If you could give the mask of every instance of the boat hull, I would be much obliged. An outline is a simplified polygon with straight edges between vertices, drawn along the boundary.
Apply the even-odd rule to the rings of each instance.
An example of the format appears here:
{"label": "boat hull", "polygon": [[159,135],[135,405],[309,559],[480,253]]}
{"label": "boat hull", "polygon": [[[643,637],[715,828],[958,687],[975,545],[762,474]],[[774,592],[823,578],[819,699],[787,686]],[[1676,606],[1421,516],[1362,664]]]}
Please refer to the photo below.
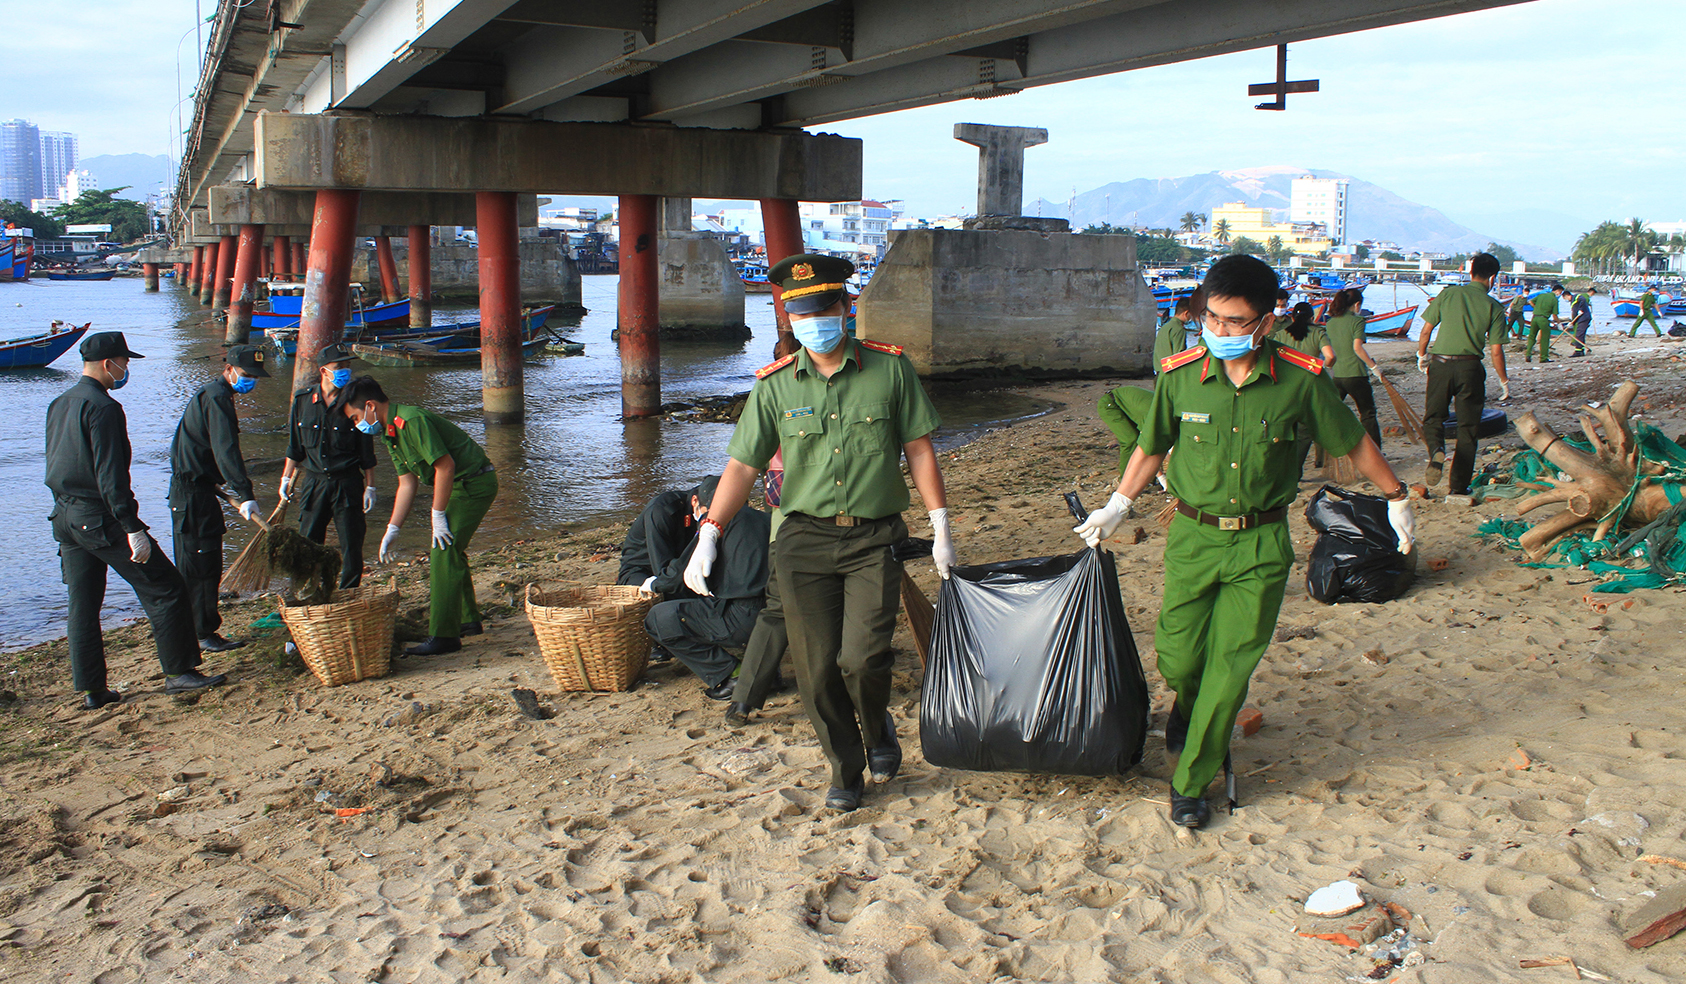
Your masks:
{"label": "boat hull", "polygon": [[[353,354],[370,365],[388,368],[409,368],[443,366],[478,365],[481,361],[480,347],[445,349],[411,343],[399,344],[364,344],[354,343],[350,347]],[[534,355],[546,345],[546,339],[533,339],[522,344],[523,357]]]}
{"label": "boat hull", "polygon": [[85,324],[79,327],[4,342],[0,342],[0,369],[40,368],[49,365],[78,343],[91,325]]}
{"label": "boat hull", "polygon": [[1365,320],[1365,331],[1367,336],[1383,338],[1407,338],[1410,326],[1420,307],[1412,306],[1407,308],[1373,316]]}

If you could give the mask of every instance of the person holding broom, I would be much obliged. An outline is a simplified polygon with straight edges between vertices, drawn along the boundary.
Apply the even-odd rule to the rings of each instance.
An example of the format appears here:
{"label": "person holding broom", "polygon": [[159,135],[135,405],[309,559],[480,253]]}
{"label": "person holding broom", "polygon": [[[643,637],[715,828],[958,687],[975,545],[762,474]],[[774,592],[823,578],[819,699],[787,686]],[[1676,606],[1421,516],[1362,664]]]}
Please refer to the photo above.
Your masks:
{"label": "person holding broom", "polygon": [[483,630],[467,555],[468,545],[499,491],[498,477],[483,449],[454,424],[429,410],[391,402],[378,382],[369,376],[352,378],[343,394],[342,413],[363,435],[383,434],[398,477],[391,516],[378,550],[382,563],[390,559],[393,545],[421,484],[432,485],[431,502],[432,534],[429,562],[430,608],[429,635],[422,643],[404,649],[405,656],[437,655],[461,650],[460,637],[479,634]]}
{"label": "person holding broom", "polygon": [[1166,752],[1178,761],[1171,782],[1170,819],[1177,825],[1198,829],[1210,818],[1204,790],[1227,761],[1231,729],[1246,696],[1251,675],[1272,637],[1294,555],[1285,516],[1298,488],[1294,436],[1302,422],[1327,451],[1346,458],[1389,499],[1388,513],[1401,553],[1412,550],[1414,524],[1407,491],[1324,374],[1321,361],[1268,339],[1279,278],[1266,263],[1248,255],[1231,255],[1214,264],[1203,282],[1202,344],[1165,360],[1138,446],[1110,500],[1073,530],[1091,547],[1113,534],[1172,448],[1167,479],[1178,502],[1164,550],[1165,585],[1155,637],[1159,670],[1176,697],[1166,729]]}
{"label": "person holding broom", "polygon": [[346,415],[335,411],[334,404],[344,386],[350,383],[352,354],[343,343],[325,345],[317,355],[320,363],[318,383],[294,394],[289,415],[289,439],[278,491],[282,502],[300,501],[299,527],[301,534],[315,543],[324,544],[330,518],[336,527],[342,555],[341,588],[357,587],[362,578],[366,515],[376,504],[374,437],[360,432]]}

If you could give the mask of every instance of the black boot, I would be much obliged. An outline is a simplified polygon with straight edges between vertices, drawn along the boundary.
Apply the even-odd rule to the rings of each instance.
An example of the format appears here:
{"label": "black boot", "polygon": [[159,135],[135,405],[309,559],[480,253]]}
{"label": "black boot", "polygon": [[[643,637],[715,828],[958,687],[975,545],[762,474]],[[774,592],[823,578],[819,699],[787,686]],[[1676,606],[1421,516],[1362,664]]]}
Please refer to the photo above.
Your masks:
{"label": "black boot", "polygon": [[460,639],[456,637],[440,637],[430,636],[417,645],[405,648],[402,653],[406,656],[425,656],[443,654],[459,651],[461,647]]}
{"label": "black boot", "polygon": [[1191,797],[1172,792],[1171,796],[1170,817],[1174,824],[1191,829],[1199,829],[1209,821],[1210,811],[1203,797]]}

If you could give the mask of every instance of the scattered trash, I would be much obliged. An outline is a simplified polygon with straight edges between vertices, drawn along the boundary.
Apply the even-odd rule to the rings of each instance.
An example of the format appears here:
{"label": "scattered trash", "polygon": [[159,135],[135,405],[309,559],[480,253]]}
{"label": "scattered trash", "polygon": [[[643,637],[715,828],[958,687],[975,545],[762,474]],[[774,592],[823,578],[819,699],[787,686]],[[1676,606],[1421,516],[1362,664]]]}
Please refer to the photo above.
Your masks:
{"label": "scattered trash", "polygon": [[1339,917],[1358,910],[1366,904],[1364,898],[1357,885],[1350,881],[1342,880],[1317,890],[1308,897],[1305,904],[1306,914],[1316,917]]}
{"label": "scattered trash", "polygon": [[186,785],[182,785],[164,791],[157,794],[157,801],[164,803],[177,803],[188,798],[191,789]]}
{"label": "scattered trash", "polygon": [[372,811],[373,807],[356,807],[352,808],[336,808],[333,813],[338,818],[349,818],[362,815]]}
{"label": "scattered trash", "polygon": [[527,688],[516,688],[511,691],[511,695],[521,714],[530,719],[539,721],[551,719],[555,715],[550,709],[540,704],[534,691]]}
{"label": "scattered trash", "polygon": [[285,905],[278,903],[270,903],[259,907],[254,907],[245,911],[241,918],[249,922],[255,922],[284,917],[290,913],[290,909]]}
{"label": "scattered trash", "polygon": [[1646,863],[1667,865],[1681,869],[1686,871],[1686,860],[1661,855],[1649,854],[1640,855],[1639,860]]}
{"label": "scattered trash", "polygon": [[1526,770],[1531,768],[1533,761],[1527,752],[1519,747],[1512,752],[1507,761],[1507,765],[1514,770]]}
{"label": "scattered trash", "polygon": [[1385,666],[1390,662],[1389,658],[1381,648],[1374,648],[1364,653],[1362,657],[1365,661],[1378,666]]}
{"label": "scattered trash", "polygon": [[1686,928],[1686,885],[1678,885],[1658,892],[1657,896],[1637,911],[1626,923],[1627,933],[1626,942],[1629,947],[1636,949],[1647,947],[1667,939]]}

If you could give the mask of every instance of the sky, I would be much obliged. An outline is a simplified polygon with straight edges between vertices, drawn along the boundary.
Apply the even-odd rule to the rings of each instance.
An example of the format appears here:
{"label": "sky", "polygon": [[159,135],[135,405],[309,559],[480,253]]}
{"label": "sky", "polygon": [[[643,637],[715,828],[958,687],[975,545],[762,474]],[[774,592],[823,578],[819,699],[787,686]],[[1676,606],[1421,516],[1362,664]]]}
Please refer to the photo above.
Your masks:
{"label": "sky", "polygon": [[[1686,145],[1678,136],[1679,44],[1686,35],[1686,3],[1681,0],[1535,0],[1513,6],[1296,44],[1290,47],[1289,78],[1320,78],[1321,93],[1291,96],[1287,113],[1255,111],[1244,87],[1274,78],[1274,50],[1264,49],[1039,88],[991,101],[968,100],[819,127],[865,140],[865,192],[872,198],[905,200],[914,216],[970,212],[975,204],[976,150],[951,139],[954,122],[1046,127],[1051,141],[1026,153],[1025,200],[1059,200],[1109,182],[1278,165],[1338,171],[1362,178],[1496,237],[1530,242],[1532,226],[1590,226],[1602,219],[1686,220],[1679,181]],[[0,91],[0,119],[26,118],[43,128],[79,133],[83,157],[122,153],[173,154],[191,108],[177,101],[192,90],[197,70],[196,10],[209,15],[215,0],[4,0],[7,49],[36,66]]]}

